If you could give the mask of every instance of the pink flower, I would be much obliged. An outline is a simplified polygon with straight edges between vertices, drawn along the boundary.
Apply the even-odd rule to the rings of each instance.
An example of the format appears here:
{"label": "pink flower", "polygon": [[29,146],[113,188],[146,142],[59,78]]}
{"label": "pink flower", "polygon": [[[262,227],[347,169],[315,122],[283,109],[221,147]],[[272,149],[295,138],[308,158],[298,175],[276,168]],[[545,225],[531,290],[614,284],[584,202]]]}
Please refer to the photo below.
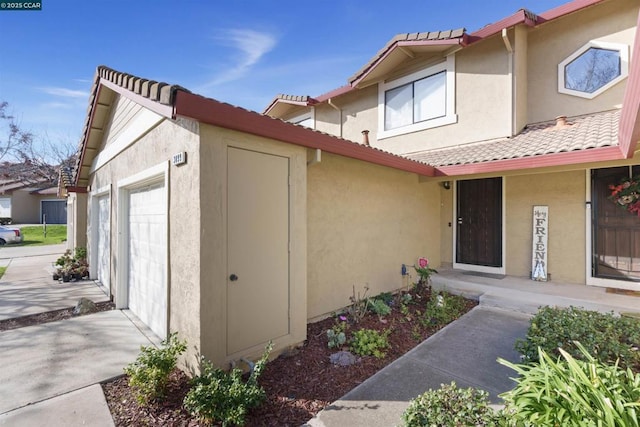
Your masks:
{"label": "pink flower", "polygon": [[420,268],[426,268],[428,265],[428,259],[423,257],[420,257],[418,260],[418,264]]}

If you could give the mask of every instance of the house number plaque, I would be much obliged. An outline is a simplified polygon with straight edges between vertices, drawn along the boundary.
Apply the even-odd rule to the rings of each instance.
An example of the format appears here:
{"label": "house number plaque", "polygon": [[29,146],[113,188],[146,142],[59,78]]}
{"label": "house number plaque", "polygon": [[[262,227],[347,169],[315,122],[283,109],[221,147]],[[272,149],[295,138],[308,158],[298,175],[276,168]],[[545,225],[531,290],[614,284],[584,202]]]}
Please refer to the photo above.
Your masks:
{"label": "house number plaque", "polygon": [[532,268],[531,279],[537,281],[547,281],[547,267],[548,245],[548,222],[549,218],[548,213],[548,206],[533,206],[533,233]]}

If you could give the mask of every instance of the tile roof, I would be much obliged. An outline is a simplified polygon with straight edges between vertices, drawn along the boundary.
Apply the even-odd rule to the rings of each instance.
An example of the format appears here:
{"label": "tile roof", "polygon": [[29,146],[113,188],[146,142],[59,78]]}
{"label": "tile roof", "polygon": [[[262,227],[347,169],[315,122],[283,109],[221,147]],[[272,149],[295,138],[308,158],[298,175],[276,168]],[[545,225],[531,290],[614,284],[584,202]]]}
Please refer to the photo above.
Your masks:
{"label": "tile roof", "polygon": [[350,83],[352,83],[364,74],[372,67],[390,50],[397,44],[401,42],[429,42],[447,40],[460,39],[465,36],[466,28],[458,28],[460,29],[442,31],[428,32],[401,33],[396,35],[386,43],[384,47],[377,52],[372,58],[353,75],[348,79]]}
{"label": "tile roof", "polygon": [[523,131],[511,138],[473,143],[448,148],[428,150],[406,154],[407,158],[423,162],[435,167],[472,164],[501,160],[540,156],[548,154],[577,151],[618,145],[618,127],[620,116],[620,110],[613,110],[604,112],[572,117],[567,117],[567,126],[556,126],[556,120],[527,125]]}

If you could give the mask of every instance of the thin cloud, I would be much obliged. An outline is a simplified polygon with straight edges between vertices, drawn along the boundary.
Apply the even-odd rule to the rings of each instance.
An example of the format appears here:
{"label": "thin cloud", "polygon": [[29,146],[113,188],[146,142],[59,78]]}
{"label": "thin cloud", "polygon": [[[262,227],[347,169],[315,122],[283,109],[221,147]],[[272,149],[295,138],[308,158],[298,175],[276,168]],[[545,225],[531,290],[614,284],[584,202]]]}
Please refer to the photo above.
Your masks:
{"label": "thin cloud", "polygon": [[88,92],[81,90],[74,90],[65,88],[55,87],[44,87],[39,89],[46,93],[51,95],[69,98],[81,98],[86,99],[88,96]]}
{"label": "thin cloud", "polygon": [[252,30],[236,29],[231,29],[220,33],[213,38],[221,45],[230,47],[237,50],[239,53],[236,64],[231,68],[223,72],[205,86],[215,86],[241,78],[266,54],[274,48],[277,42],[276,37],[271,34]]}

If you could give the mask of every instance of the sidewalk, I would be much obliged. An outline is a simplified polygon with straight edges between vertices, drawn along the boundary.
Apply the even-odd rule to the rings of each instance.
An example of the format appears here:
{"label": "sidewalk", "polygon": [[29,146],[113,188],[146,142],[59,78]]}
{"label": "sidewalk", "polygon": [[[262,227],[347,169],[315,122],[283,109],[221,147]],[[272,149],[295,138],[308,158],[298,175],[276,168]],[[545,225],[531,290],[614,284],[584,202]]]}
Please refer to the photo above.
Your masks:
{"label": "sidewalk", "polygon": [[[122,374],[125,366],[135,360],[142,345],[158,344],[159,340],[150,330],[127,311],[112,310],[44,324],[0,332],[0,395],[0,425],[18,426],[113,426],[113,422],[99,383]],[[103,290],[92,281],[61,283],[52,280],[52,263],[62,254],[54,247],[41,247],[39,251],[19,251],[26,248],[14,248],[9,252],[1,252],[0,257],[10,253],[16,257],[6,258],[9,266],[0,282],[0,320],[66,308],[73,307],[82,296],[97,302],[110,300]]]}

